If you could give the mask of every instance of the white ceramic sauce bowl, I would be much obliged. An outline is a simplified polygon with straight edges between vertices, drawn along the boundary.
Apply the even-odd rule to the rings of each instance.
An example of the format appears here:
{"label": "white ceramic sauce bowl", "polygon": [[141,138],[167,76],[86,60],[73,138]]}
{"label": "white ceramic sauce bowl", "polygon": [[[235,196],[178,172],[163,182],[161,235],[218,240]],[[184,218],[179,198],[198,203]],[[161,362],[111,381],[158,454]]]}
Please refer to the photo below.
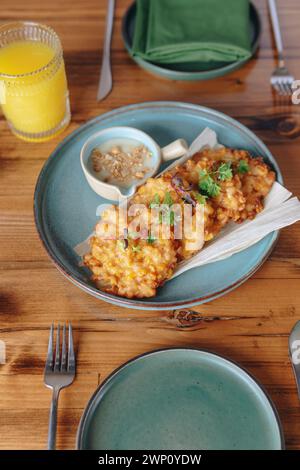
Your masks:
{"label": "white ceramic sauce bowl", "polygon": [[[94,134],[86,141],[81,150],[80,157],[81,165],[86,178],[91,188],[99,195],[105,198],[114,201],[118,201],[133,196],[138,186],[142,185],[148,178],[156,174],[162,162],[172,160],[185,155],[188,150],[188,145],[185,140],[179,139],[162,148],[147,134],[140,130],[130,127],[110,127]],[[137,145],[144,145],[151,153],[150,168],[145,177],[137,183],[136,181],[127,187],[121,185],[111,184],[103,181],[92,172],[90,161],[91,154],[94,149],[101,146],[108,141],[113,141],[115,138],[116,142],[120,139],[128,139],[137,141]]]}

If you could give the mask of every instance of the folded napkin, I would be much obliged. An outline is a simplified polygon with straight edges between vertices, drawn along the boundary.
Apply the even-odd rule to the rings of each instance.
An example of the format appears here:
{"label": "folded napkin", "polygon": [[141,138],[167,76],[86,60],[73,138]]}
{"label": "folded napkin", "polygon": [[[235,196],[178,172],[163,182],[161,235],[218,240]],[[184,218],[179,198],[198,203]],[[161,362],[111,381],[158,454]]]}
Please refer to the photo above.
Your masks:
{"label": "folded napkin", "polygon": [[228,63],[249,58],[251,54],[250,23],[249,16],[249,0],[137,0],[137,12],[132,51],[134,55],[141,57],[146,60],[160,64],[191,64],[196,63],[209,64]]}

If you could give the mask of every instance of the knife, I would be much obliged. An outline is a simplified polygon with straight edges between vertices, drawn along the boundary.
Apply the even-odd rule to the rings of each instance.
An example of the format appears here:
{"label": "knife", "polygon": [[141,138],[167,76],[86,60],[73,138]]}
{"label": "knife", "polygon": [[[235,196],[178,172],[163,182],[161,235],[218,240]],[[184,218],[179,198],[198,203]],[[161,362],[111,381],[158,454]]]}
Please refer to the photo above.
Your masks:
{"label": "knife", "polygon": [[103,52],[102,63],[97,95],[97,101],[103,100],[110,92],[112,88],[112,82],[111,61],[110,56],[111,42],[113,26],[114,12],[115,4],[115,0],[108,0],[108,8],[106,22],[106,28],[104,40]]}

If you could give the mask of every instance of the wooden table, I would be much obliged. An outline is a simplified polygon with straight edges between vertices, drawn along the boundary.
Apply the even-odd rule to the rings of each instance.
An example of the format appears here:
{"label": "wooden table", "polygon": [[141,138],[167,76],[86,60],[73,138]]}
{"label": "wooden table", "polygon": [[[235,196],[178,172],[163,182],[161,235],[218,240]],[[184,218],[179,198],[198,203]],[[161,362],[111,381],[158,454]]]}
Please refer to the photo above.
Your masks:
{"label": "wooden table", "polygon": [[[76,431],[83,408],[100,381],[116,367],[136,355],[157,348],[172,346],[202,347],[227,356],[238,362],[256,376],[267,389],[278,408],[283,424],[287,447],[300,450],[300,407],[288,354],[288,334],[300,315],[299,279],[300,275],[300,224],[283,230],[278,245],[267,262],[250,280],[233,292],[206,305],[196,307],[190,312],[151,312],[122,309],[91,297],[67,281],[56,269],[48,257],[37,236],[33,216],[33,193],[37,177],[46,159],[62,138],[41,144],[28,144],[18,140],[10,133],[2,117],[0,123],[0,262],[0,296],[1,308],[0,339],[6,343],[7,361],[0,368],[0,449],[44,449],[46,444],[50,393],[43,385],[43,371],[50,323],[71,321],[74,327],[78,364],[78,373],[75,383],[61,394],[58,425],[58,448],[74,448]],[[121,19],[131,0],[117,0],[112,59],[114,80],[113,93],[103,102],[98,104],[95,99],[99,74],[106,7],[106,0],[44,0],[1,0],[0,21],[31,20],[47,23],[57,31],[63,42],[72,105],[72,122],[65,135],[95,116],[120,106],[151,100],[175,100],[195,103],[215,108],[237,119],[248,126],[262,138],[276,157],[288,187],[296,195],[300,193],[300,106],[274,101],[269,84],[269,78],[275,63],[274,50],[265,0],[255,0],[263,19],[261,46],[256,58],[241,70],[214,81],[191,83],[172,83],[150,76],[131,61],[124,49],[120,33]],[[299,25],[300,13],[298,0],[278,0],[289,66],[296,77],[300,78]]]}

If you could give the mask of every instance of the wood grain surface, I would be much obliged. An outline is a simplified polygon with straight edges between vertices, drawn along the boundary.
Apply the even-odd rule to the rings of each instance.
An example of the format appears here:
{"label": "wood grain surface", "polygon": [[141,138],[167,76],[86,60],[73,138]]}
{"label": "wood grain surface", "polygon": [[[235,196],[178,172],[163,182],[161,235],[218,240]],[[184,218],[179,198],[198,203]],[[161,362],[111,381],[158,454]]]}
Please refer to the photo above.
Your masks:
{"label": "wood grain surface", "polygon": [[[26,0],[1,0],[0,21],[31,20],[47,23],[57,31],[63,43],[72,107],[72,123],[63,136],[44,144],[28,144],[16,139],[9,131],[4,119],[0,117],[0,338],[6,343],[7,361],[0,368],[0,449],[42,449],[46,447],[50,391],[43,385],[43,372],[50,322],[72,322],[77,352],[78,370],[76,382],[61,394],[58,424],[58,449],[74,449],[78,422],[87,401],[99,382],[116,367],[136,355],[157,348],[173,346],[190,346],[209,349],[237,361],[255,375],[266,388],[277,406],[283,425],[287,448],[300,450],[300,407],[288,354],[288,334],[300,315],[300,224],[283,230],[276,248],[267,262],[249,281],[233,292],[206,305],[193,308],[192,312],[180,311],[152,312],[121,309],[91,297],[67,281],[51,263],[37,236],[33,216],[33,195],[36,179],[46,159],[63,137],[91,118],[115,108],[133,103],[154,100],[179,100],[212,107],[230,115],[251,128],[269,147],[277,159],[283,173],[287,187],[296,195],[300,195],[300,106],[276,99],[270,89],[269,78],[275,64],[273,43],[265,0],[255,0],[263,21],[263,32],[258,54],[242,69],[222,78],[198,83],[169,82],[149,75],[135,65],[125,52],[120,33],[122,17],[131,0],[117,0],[112,56],[114,88],[110,96],[100,104],[95,101],[100,67],[106,8],[106,0]],[[299,0],[278,0],[289,69],[300,79],[300,60],[299,35],[300,13]]]}

